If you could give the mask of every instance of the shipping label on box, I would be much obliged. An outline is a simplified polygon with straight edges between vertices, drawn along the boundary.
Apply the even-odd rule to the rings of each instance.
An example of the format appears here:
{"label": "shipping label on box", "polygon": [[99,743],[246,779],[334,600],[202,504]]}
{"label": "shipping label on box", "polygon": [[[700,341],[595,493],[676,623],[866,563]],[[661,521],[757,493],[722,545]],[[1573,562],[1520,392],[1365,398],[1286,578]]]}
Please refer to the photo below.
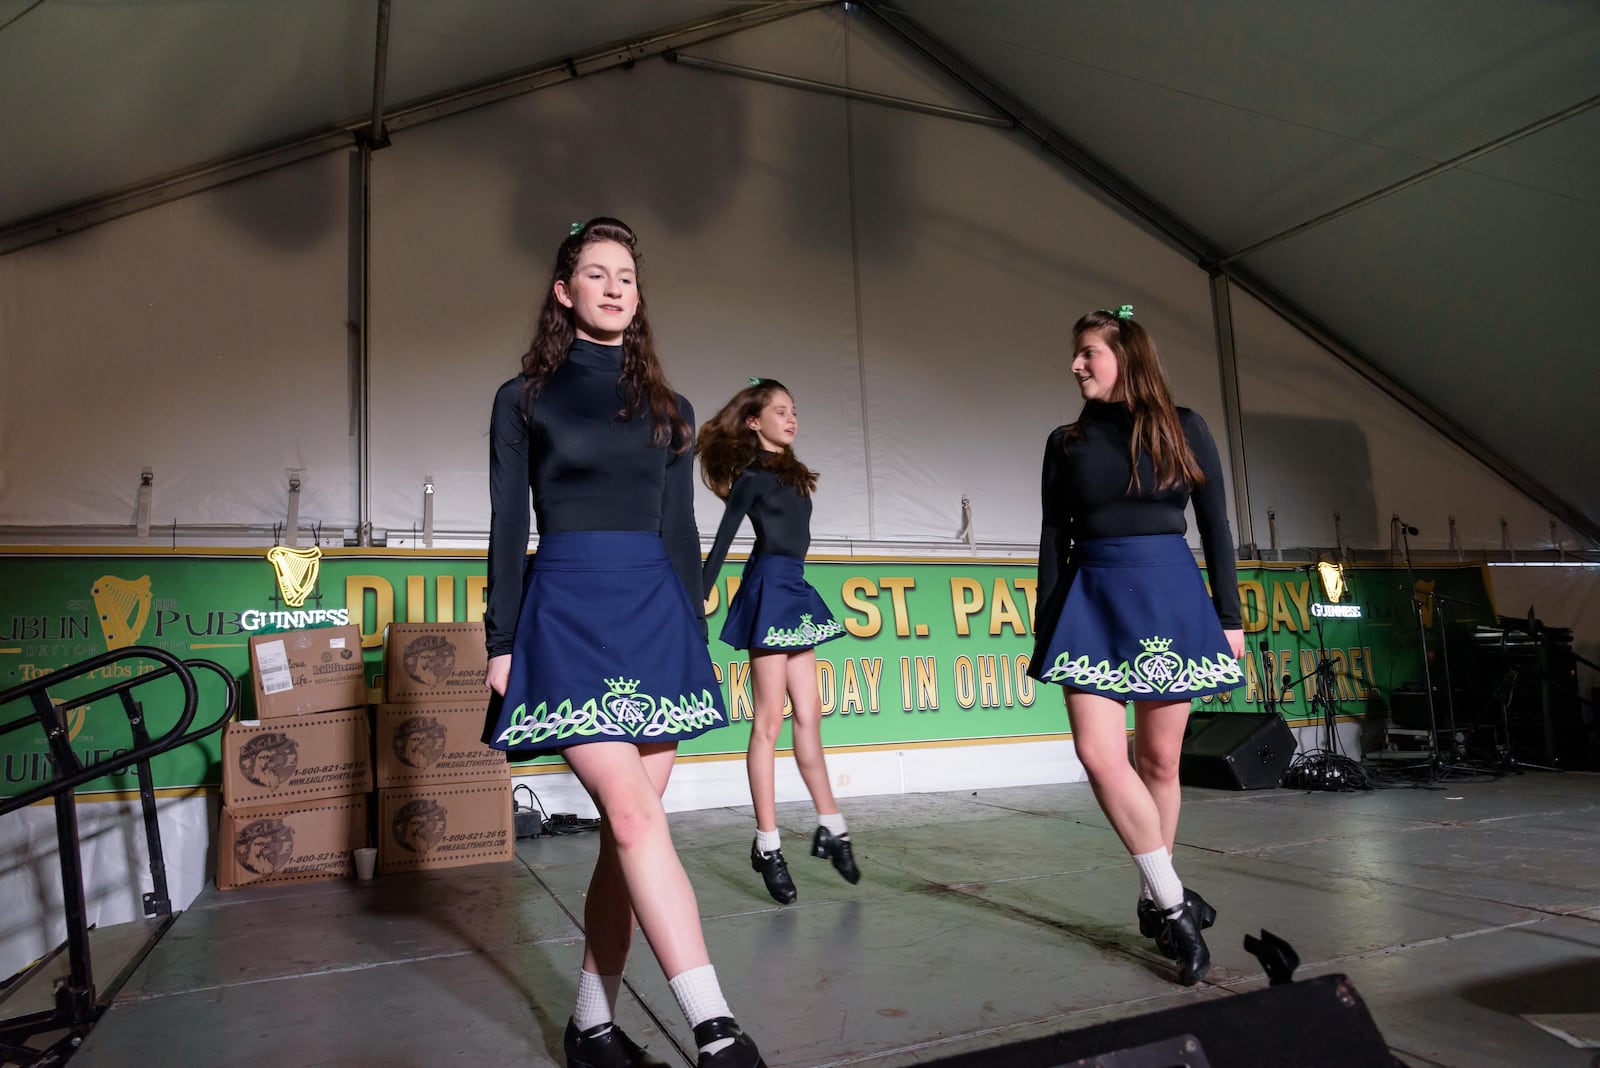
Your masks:
{"label": "shipping label on box", "polygon": [[366,705],[367,697],[359,628],[351,625],[251,636],[249,641],[251,672],[258,719],[265,721]]}
{"label": "shipping label on box", "polygon": [[378,867],[385,874],[424,869],[453,867],[512,859],[514,851],[510,778],[500,781],[379,790]]}
{"label": "shipping label on box", "polygon": [[247,886],[278,884],[351,877],[353,871],[352,850],[367,845],[367,797],[363,795],[316,802],[237,812],[223,807],[219,827],[217,885],[222,891]]}
{"label": "shipping label on box", "polygon": [[227,725],[222,748],[222,779],[224,804],[235,810],[268,805],[279,805],[364,793],[372,789],[372,766],[366,710],[355,710],[274,721],[257,727],[234,722]]}
{"label": "shipping label on box", "polygon": [[385,698],[390,703],[423,701],[486,702],[489,694],[486,681],[487,659],[484,623],[390,623],[385,638]]}
{"label": "shipping label on box", "polygon": [[485,701],[472,704],[383,704],[376,711],[376,784],[380,788],[509,778],[509,768],[505,753],[490,748],[481,741],[485,718]]}

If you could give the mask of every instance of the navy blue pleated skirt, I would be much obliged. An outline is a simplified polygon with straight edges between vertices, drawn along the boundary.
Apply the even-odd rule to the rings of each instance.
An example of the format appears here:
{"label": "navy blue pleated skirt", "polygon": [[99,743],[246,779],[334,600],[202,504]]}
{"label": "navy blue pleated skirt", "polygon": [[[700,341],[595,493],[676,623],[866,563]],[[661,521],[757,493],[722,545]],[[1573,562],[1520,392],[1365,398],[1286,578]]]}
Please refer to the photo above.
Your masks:
{"label": "navy blue pleated skirt", "polygon": [[594,531],[542,535],[532,561],[515,634],[509,681],[504,700],[492,703],[483,741],[520,759],[580,744],[603,741],[646,743],[684,741],[728,722],[698,617],[657,533]]}
{"label": "navy blue pleated skirt", "polygon": [[1060,587],[1039,611],[1034,656],[1028,672],[1033,678],[1122,701],[1177,701],[1230,690],[1244,683],[1240,663],[1234,658],[1190,549],[1180,535],[1085,540],[1074,545]]}
{"label": "navy blue pleated skirt", "polygon": [[787,556],[764,554],[751,557],[746,564],[739,587],[729,605],[720,637],[723,642],[735,649],[793,651],[808,649],[843,635],[844,627],[834,619],[822,598],[804,579],[804,560]]}

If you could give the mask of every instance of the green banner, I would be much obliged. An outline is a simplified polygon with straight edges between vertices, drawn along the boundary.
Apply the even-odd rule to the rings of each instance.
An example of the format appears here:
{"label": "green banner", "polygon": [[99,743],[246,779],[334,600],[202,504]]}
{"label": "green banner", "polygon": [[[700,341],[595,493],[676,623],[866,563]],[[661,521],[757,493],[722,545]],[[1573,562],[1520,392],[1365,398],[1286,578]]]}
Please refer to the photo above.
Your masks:
{"label": "green banner", "polygon": [[[373,700],[379,699],[382,628],[390,621],[481,620],[486,581],[482,556],[388,550],[334,550],[284,580],[260,550],[190,555],[167,552],[96,550],[16,552],[0,557],[0,687],[10,689],[112,648],[149,644],[184,658],[212,659],[243,682],[248,712],[247,641],[252,633],[349,622],[361,628]],[[846,636],[819,647],[817,665],[828,746],[876,746],[1065,735],[1067,727],[1060,690],[1027,679],[1035,605],[1036,570],[1029,562],[808,560],[807,575],[847,630]],[[1201,707],[1259,710],[1269,678],[1291,722],[1309,717],[1320,644],[1334,665],[1334,707],[1340,716],[1360,715],[1378,694],[1422,686],[1424,634],[1433,649],[1444,614],[1433,593],[1447,595],[1451,628],[1493,622],[1483,569],[1475,565],[1418,569],[1346,568],[1350,596],[1330,610],[1313,571],[1269,564],[1238,569],[1247,635],[1245,686],[1195,704]],[[716,639],[727,598],[740,580],[732,564],[708,599],[714,662],[733,725],[683,744],[683,754],[739,753],[747,744],[752,707],[748,660]],[[31,726],[0,737],[1,796],[13,796],[50,777],[44,731]],[[87,762],[129,747],[126,714],[116,702],[101,701],[67,719],[72,748]],[[159,758],[154,769],[158,788],[208,787],[220,779],[216,736]],[[180,698],[175,684],[161,681],[140,694],[154,734],[173,721]],[[202,721],[215,713],[221,688],[201,675]],[[84,791],[130,790],[134,777],[127,773],[91,783]],[[30,714],[26,701],[0,706],[0,726]],[[85,693],[106,683],[100,678],[63,685],[56,698]]]}

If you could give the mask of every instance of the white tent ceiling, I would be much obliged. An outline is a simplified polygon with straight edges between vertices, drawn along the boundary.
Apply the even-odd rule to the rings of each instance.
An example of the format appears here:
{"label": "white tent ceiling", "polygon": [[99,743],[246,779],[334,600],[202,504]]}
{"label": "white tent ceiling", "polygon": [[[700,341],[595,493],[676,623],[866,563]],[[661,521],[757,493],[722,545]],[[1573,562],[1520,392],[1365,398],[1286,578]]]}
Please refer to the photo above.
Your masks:
{"label": "white tent ceiling", "polygon": [[[1410,177],[1440,168],[1426,179],[1230,261],[1229,273],[1398,390],[1543,485],[1545,506],[1591,534],[1600,527],[1600,469],[1592,455],[1600,257],[1600,5],[1526,0],[1322,4],[1237,0],[1208,4],[1111,5],[1080,0],[897,0],[854,7],[859,16],[889,23],[973,85],[973,107],[1013,111],[1060,156],[1078,157],[1119,199],[1202,264],[1222,260]],[[343,145],[372,112],[379,0],[0,0],[0,251],[24,246],[268,162]],[[439,101],[457,90],[504,82],[508,93],[538,82],[509,76],[555,67],[552,79],[614,61],[622,41],[641,62],[662,62],[650,40],[694,23],[731,19],[719,32],[817,6],[684,0],[595,4],[574,0],[392,0],[382,98],[394,131],[488,96]],[[208,176],[201,168],[277,150]],[[1538,131],[1500,145],[1510,134],[1558,115]],[[1487,144],[1495,148],[1451,167],[1438,167]]]}

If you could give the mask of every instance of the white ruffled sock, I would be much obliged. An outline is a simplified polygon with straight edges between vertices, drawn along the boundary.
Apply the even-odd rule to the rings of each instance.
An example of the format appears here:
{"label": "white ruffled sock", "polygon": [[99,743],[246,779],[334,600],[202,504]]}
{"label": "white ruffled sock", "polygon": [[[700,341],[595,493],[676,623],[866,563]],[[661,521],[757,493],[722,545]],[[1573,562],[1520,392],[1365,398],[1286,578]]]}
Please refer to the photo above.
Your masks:
{"label": "white ruffled sock", "polygon": [[576,1029],[581,1032],[613,1020],[621,979],[621,975],[601,976],[580,969],[580,979],[577,1002],[573,1015],[573,1022]]}
{"label": "white ruffled sock", "polygon": [[[687,970],[669,979],[669,985],[692,1029],[707,1020],[733,1016],[722,993],[712,964],[708,964]],[[700,1049],[699,1053],[712,1054],[732,1044],[734,1039],[720,1039]]]}
{"label": "white ruffled sock", "polygon": [[1149,888],[1151,899],[1158,908],[1165,911],[1175,907],[1183,902],[1183,888],[1173,866],[1170,855],[1164,847],[1151,852],[1132,856]]}

